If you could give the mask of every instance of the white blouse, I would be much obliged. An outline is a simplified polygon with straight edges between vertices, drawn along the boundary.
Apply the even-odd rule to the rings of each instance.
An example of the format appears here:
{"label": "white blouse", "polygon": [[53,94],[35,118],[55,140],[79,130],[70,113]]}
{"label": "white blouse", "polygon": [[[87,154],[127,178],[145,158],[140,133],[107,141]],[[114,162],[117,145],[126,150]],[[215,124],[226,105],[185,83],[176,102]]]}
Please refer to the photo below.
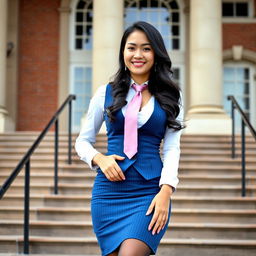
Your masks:
{"label": "white blouse", "polygon": [[[96,136],[98,133],[104,120],[103,117],[106,88],[106,85],[101,85],[97,90],[95,94],[90,101],[89,108],[87,113],[85,122],[81,130],[79,135],[76,140],[75,148],[81,160],[85,162],[89,165],[91,169],[96,170],[99,166],[92,166],[92,160],[95,155],[100,152],[93,147],[93,145],[96,141]],[[160,180],[159,185],[168,184],[175,189],[179,181],[178,177],[178,170],[180,154],[180,142],[181,130],[177,131],[167,127],[166,130],[163,143],[163,166]],[[141,111],[138,114],[138,128],[145,124],[152,114],[154,109],[154,96],[152,96],[146,105],[142,107]],[[126,97],[127,102],[128,102],[132,99],[136,92],[131,86]],[[183,120],[183,113],[184,115],[183,105],[181,104],[181,108],[177,120]],[[121,109],[125,117],[127,107],[128,103]],[[181,102],[182,104],[182,96],[181,98]]]}

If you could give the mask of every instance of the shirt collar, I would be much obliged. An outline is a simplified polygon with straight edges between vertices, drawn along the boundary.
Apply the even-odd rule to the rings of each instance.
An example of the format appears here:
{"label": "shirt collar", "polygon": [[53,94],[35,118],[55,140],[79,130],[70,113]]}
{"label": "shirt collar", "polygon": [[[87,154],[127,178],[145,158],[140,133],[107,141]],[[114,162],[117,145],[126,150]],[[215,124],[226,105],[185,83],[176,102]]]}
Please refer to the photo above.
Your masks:
{"label": "shirt collar", "polygon": [[[132,84],[135,84],[133,83],[137,84],[131,77],[131,79],[130,86],[132,86]],[[142,84],[147,84],[147,86],[149,81],[147,81]]]}

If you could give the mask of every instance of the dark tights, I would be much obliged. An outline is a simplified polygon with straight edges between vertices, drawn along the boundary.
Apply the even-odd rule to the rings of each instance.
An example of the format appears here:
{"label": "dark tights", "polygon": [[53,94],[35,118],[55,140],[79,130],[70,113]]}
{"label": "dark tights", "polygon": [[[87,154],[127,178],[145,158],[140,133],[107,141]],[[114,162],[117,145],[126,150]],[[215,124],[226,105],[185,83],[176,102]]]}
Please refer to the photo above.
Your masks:
{"label": "dark tights", "polygon": [[108,255],[109,256],[149,256],[151,251],[149,247],[143,242],[139,240],[135,239],[128,239],[124,241],[123,241],[118,250]]}

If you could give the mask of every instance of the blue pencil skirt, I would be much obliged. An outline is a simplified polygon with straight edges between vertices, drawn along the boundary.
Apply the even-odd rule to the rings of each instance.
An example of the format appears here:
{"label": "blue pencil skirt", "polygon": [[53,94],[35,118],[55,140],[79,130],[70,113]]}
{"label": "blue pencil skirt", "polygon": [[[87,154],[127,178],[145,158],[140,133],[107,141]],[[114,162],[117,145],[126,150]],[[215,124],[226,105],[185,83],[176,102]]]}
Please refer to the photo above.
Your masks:
{"label": "blue pencil skirt", "polygon": [[[152,235],[152,230],[148,232],[148,227],[154,213],[152,213],[146,217],[146,213],[150,204],[154,197],[159,191],[159,181],[160,177],[147,181],[138,173],[134,167],[130,167],[125,172],[126,181],[112,182],[107,179],[99,168],[94,183],[92,193],[91,208],[93,227],[103,256],[105,256],[116,250],[124,240],[131,238],[140,240],[147,244],[151,249],[151,254],[155,254],[158,246],[167,228],[167,224],[165,227],[159,234]],[[171,202],[170,205],[168,221],[169,222],[171,210]]]}

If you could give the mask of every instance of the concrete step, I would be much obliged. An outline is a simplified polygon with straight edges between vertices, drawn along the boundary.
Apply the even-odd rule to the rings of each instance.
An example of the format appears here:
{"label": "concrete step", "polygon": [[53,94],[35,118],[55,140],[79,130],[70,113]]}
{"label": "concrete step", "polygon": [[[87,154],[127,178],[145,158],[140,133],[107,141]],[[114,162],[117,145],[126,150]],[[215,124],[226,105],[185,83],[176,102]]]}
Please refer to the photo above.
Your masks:
{"label": "concrete step", "polygon": [[[182,160],[179,167],[179,174],[196,174],[207,175],[211,174],[220,175],[218,174],[224,175],[228,174],[229,175],[236,175],[241,174],[241,166],[237,165],[229,164],[214,166],[215,165],[205,164],[185,163],[184,164]],[[93,171],[89,169],[88,165],[80,161],[80,164],[74,163],[71,166],[66,163],[59,163],[59,171],[70,173],[74,173],[83,172]],[[50,172],[53,170],[54,166],[53,162],[45,163],[47,162],[37,162],[31,161],[31,172],[35,171],[35,173],[41,173],[46,171]],[[17,163],[15,162],[8,161],[4,164],[0,161],[0,174],[4,171],[10,172],[16,167]],[[255,176],[256,172],[255,164],[247,164],[246,167],[247,174]]]}
{"label": "concrete step", "polygon": [[[190,195],[191,196],[204,196],[208,195],[209,197],[224,196],[224,197],[229,196],[236,196],[236,197],[241,195],[241,186],[239,185],[197,185],[184,185],[180,184],[178,188],[176,193],[180,196]],[[58,188],[59,194],[64,195],[90,195],[92,188],[92,184],[87,185],[87,184],[76,183],[72,184],[59,183]],[[35,183],[31,184],[30,188],[31,194],[39,194],[41,193],[49,195],[54,193],[54,187],[53,182],[49,183]],[[24,191],[24,184],[16,184],[14,183],[8,190],[6,194],[10,195],[11,194],[22,194]],[[246,190],[247,196],[256,196],[256,185],[247,185]]]}
{"label": "concrete step", "polygon": [[[246,239],[251,240],[255,239],[256,235],[256,224],[245,224],[223,223],[169,223],[168,228],[165,234],[164,238],[187,238],[198,239],[202,239],[206,237],[209,239]],[[83,237],[94,236],[93,228],[91,222],[63,221],[36,221],[34,220],[30,222],[30,236],[39,236],[64,237],[67,233],[71,237]],[[22,236],[23,232],[23,220],[0,220],[0,236],[9,235],[18,235]]]}
{"label": "concrete step", "polygon": [[[218,149],[212,150],[198,149],[188,149],[184,147],[182,147],[181,154],[181,160],[186,157],[195,157],[199,158],[204,157],[213,158],[211,157],[227,158],[231,158],[231,154],[230,150],[222,150]],[[17,148],[15,147],[3,147],[5,148],[0,148],[0,153],[1,155],[5,154],[10,155],[15,155],[20,157],[20,158],[26,153],[28,148],[26,147],[22,148],[22,147]],[[43,156],[54,155],[54,148],[52,147],[40,147],[35,150],[34,155],[39,155]],[[246,153],[246,157],[251,158],[255,157],[256,153],[255,150],[247,150]],[[67,147],[62,147],[60,148],[59,149],[59,155],[67,155]],[[99,148],[98,146],[98,150],[103,153],[107,153],[105,145],[104,148]],[[236,159],[241,159],[241,154],[239,150],[236,154]],[[73,148],[72,150],[72,156],[76,158],[77,154]]]}
{"label": "concrete step", "polygon": [[[194,185],[198,184],[211,185],[241,185],[241,175],[192,175],[186,174],[188,175],[179,175],[180,183],[179,185],[190,185],[188,184]],[[92,171],[84,174],[78,173],[69,174],[65,173],[60,173],[58,177],[60,183],[67,183],[71,184],[78,183],[82,183],[88,185],[93,184],[96,174],[96,173]],[[30,180],[31,184],[40,182],[50,184],[53,182],[54,178],[53,172],[49,173],[32,173]],[[246,179],[246,184],[251,185],[256,184],[256,177],[247,174]],[[24,170],[16,178],[14,182],[16,184],[24,184]],[[0,184],[2,183],[9,177],[10,173],[2,172],[0,175]]]}
{"label": "concrete step", "polygon": [[[225,209],[190,209],[186,208],[182,209],[177,209],[173,208],[172,213],[171,222],[175,223],[178,222],[188,223],[186,222],[209,223],[236,223],[255,223],[256,219],[256,210]],[[90,207],[71,208],[65,207],[66,208],[54,207],[31,207],[30,214],[32,220],[51,220],[74,221],[91,221]],[[7,207],[1,207],[0,215],[0,219],[4,220],[23,219],[23,207]]]}
{"label": "concrete step", "polygon": [[[227,142],[231,141],[231,135],[220,135],[204,134],[200,135],[192,134],[182,134],[181,139],[185,141],[195,142],[202,141],[200,142],[208,141],[217,142],[215,141],[222,142]],[[9,132],[1,133],[0,136],[0,140],[8,138],[10,140],[24,140],[24,138],[33,140],[37,138],[40,133],[41,132],[27,131],[17,131],[13,132]],[[45,139],[53,139],[54,137],[54,132],[50,131],[49,131],[45,137]],[[96,139],[106,141],[107,138],[106,138],[105,134],[98,134]],[[68,134],[67,132],[59,132],[59,137],[64,139],[67,138]],[[254,138],[249,134],[247,135],[246,133],[246,141],[249,141],[254,142]],[[239,133],[235,135],[235,139],[238,143],[239,142],[241,141],[241,137],[240,133]],[[73,139],[77,139],[78,133],[73,133],[72,136]]]}
{"label": "concrete step", "polygon": [[[175,255],[173,256],[184,255],[196,256],[200,255],[215,256],[228,256],[226,255],[239,256],[243,255],[250,256],[254,256],[256,251],[256,240],[235,240],[224,239],[226,240],[218,239],[162,239],[156,255],[159,256]],[[95,237],[77,238],[53,237],[40,237],[32,236],[30,239],[30,252],[33,254],[40,254],[38,253],[49,254],[74,255],[85,254],[90,255],[101,254]],[[5,252],[3,251],[22,253],[22,244],[23,238],[19,236],[0,236],[0,252]]]}
{"label": "concrete step", "polygon": [[[225,153],[231,152],[231,147],[229,143],[223,143],[221,144],[217,142],[216,143],[212,143],[210,144],[206,142],[204,143],[187,143],[183,142],[185,143],[181,143],[181,152],[186,149],[187,150],[196,150],[200,151],[204,150],[209,152],[214,150],[214,151],[218,150],[220,151],[227,152]],[[0,143],[0,148],[2,151],[6,149],[9,150],[15,148],[18,150],[26,151],[33,143],[33,141],[30,142],[26,141],[23,142],[19,141],[18,142],[12,141],[5,141]],[[39,146],[38,149],[43,149],[48,148],[52,150],[54,149],[54,142],[48,141],[42,141]],[[106,152],[107,145],[106,142],[96,142],[94,146],[100,151],[105,152]],[[250,143],[246,144],[246,152],[256,152],[256,148],[255,141],[254,143]],[[66,141],[60,141],[59,144],[60,148],[68,149],[68,142]],[[241,153],[241,144],[237,144],[235,147],[236,149],[236,153]],[[72,145],[72,147],[74,151],[74,148],[75,142],[73,140]]]}
{"label": "concrete step", "polygon": [[[256,197],[216,197],[208,198],[210,197],[186,196],[180,196],[175,193],[172,197],[172,203],[174,208],[189,208],[220,209],[256,209]],[[69,207],[90,207],[91,195],[49,195],[35,194],[30,196],[30,205],[44,207],[42,206]],[[3,199],[0,202],[0,207],[13,205],[18,206],[24,206],[23,195],[19,194],[12,194],[10,195],[5,195]]]}

